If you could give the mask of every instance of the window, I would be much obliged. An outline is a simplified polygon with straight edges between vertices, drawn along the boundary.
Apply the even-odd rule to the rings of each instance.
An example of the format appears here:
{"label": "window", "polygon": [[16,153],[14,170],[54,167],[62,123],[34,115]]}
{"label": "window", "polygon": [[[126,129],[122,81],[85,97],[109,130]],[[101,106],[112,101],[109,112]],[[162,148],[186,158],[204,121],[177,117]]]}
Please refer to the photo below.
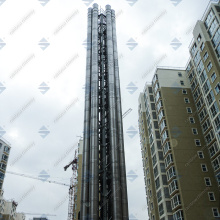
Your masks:
{"label": "window", "polygon": [[191,51],[192,58],[194,56],[196,51],[197,47],[196,43],[195,43],[192,48]]}
{"label": "window", "polygon": [[201,40],[201,36],[200,33],[197,39],[198,42],[202,41]]}
{"label": "window", "polygon": [[170,143],[168,142],[164,145],[163,150],[163,155],[165,156],[168,151],[171,150],[170,145]]}
{"label": "window", "polygon": [[195,136],[196,134],[197,136],[198,132],[196,128],[192,128],[192,132]]}
{"label": "window", "polygon": [[205,137],[205,140],[208,145],[214,138],[214,134],[212,129]]}
{"label": "window", "polygon": [[176,195],[175,196],[171,198],[171,202],[172,208],[173,209],[179,205],[181,204],[180,195],[178,194]]}
{"label": "window", "polygon": [[209,107],[213,102],[215,99],[215,97],[213,92],[212,89],[208,95],[207,94],[206,100]]}
{"label": "window", "polygon": [[220,91],[220,83],[218,81],[218,83],[215,87],[215,91],[216,95],[218,95]]}
{"label": "window", "polygon": [[204,159],[204,155],[202,151],[198,151],[197,153],[199,158],[202,159]]}
{"label": "window", "polygon": [[204,85],[203,88],[204,94],[207,94],[211,87],[210,82],[208,79],[207,80]]}
{"label": "window", "polygon": [[215,116],[219,111],[219,109],[216,102],[213,102],[215,103],[211,106],[210,111],[212,118],[216,117]]}
{"label": "window", "polygon": [[206,164],[201,164],[201,167],[203,172],[207,172],[208,170]]}
{"label": "window", "polygon": [[0,163],[0,169],[5,170],[6,170],[6,164],[2,163]]}
{"label": "window", "polygon": [[205,25],[207,29],[210,25],[214,17],[214,12],[213,14],[212,8],[208,15],[205,21]]}
{"label": "window", "polygon": [[197,146],[201,146],[201,143],[199,139],[196,139],[195,142],[196,147]]}
{"label": "window", "polygon": [[171,178],[176,176],[175,168],[173,167],[172,167],[167,171],[166,175],[167,173],[167,180],[169,181]]}
{"label": "window", "polygon": [[211,186],[211,181],[209,177],[208,177],[203,178],[205,179],[205,185],[207,186]]}
{"label": "window", "polygon": [[193,96],[195,101],[196,101],[201,93],[199,88],[194,92]]}
{"label": "window", "polygon": [[200,48],[202,52],[204,49],[204,43],[202,43]]}
{"label": "window", "polygon": [[205,69],[204,69],[199,78],[201,85],[205,82],[207,78],[207,74]]}
{"label": "window", "polygon": [[187,109],[187,113],[192,113],[192,109],[189,107],[185,108]]}
{"label": "window", "polygon": [[219,59],[220,56],[220,43],[216,49],[217,56]]}
{"label": "window", "polygon": [[187,90],[183,89],[182,92],[182,94],[187,94]]}
{"label": "window", "polygon": [[208,57],[208,53],[206,51],[203,57],[204,63],[206,61]]}
{"label": "window", "polygon": [[154,177],[157,177],[158,173],[158,170],[157,165],[154,169]]}
{"label": "window", "polygon": [[183,213],[183,211],[181,210],[179,210],[173,214],[173,220],[184,220]]}
{"label": "window", "polygon": [[210,71],[212,67],[212,63],[210,61],[209,64],[208,63],[207,67],[208,73]]}
{"label": "window", "polygon": [[4,178],[4,173],[2,172],[0,172],[0,179],[3,180]]}
{"label": "window", "polygon": [[184,85],[184,81],[181,80],[180,83],[182,85]]}
{"label": "window", "polygon": [[153,203],[151,203],[151,211],[153,208]]}
{"label": "window", "polygon": [[165,161],[165,167],[167,168],[173,161],[173,159],[172,154],[168,154],[164,161]]}
{"label": "window", "polygon": [[162,199],[162,194],[160,189],[157,193],[157,198],[158,204]]}
{"label": "window", "polygon": [[203,120],[207,114],[207,113],[205,106],[199,114],[199,118],[202,123]]}
{"label": "window", "polygon": [[160,216],[164,214],[163,203],[159,205],[159,214]]}
{"label": "window", "polygon": [[196,104],[196,105],[198,112],[204,103],[202,96]]}
{"label": "window", "polygon": [[198,51],[195,56],[194,59],[194,60],[195,65],[196,67],[199,62],[201,58],[200,53],[199,51]]}
{"label": "window", "polygon": [[169,191],[170,195],[175,191],[178,189],[177,181],[175,178],[169,185]]}
{"label": "window", "polygon": [[165,172],[165,164],[164,163],[160,163],[160,166],[161,172]]}
{"label": "window", "polygon": [[211,78],[212,84],[214,82],[217,77],[215,72],[213,72],[212,76],[211,74]]}
{"label": "window", "polygon": [[198,66],[197,65],[197,70],[198,74],[200,74],[204,68],[203,62],[201,60]]}
{"label": "window", "polygon": [[213,192],[208,192],[210,202],[211,201],[215,201],[215,196]]}
{"label": "window", "polygon": [[220,167],[220,156],[219,156],[212,162],[214,170],[214,171],[218,170]]}
{"label": "window", "polygon": [[153,163],[153,167],[157,162],[157,159],[155,154],[152,159]]}
{"label": "window", "polygon": [[205,133],[208,129],[210,126],[210,121],[208,118],[202,125],[203,132]]}
{"label": "window", "polygon": [[212,42],[215,48],[217,46],[220,41],[220,30],[219,27],[215,34],[212,40]]}
{"label": "window", "polygon": [[193,117],[190,117],[189,120],[191,124],[195,123],[195,121]]}
{"label": "window", "polygon": [[5,162],[6,161],[8,160],[8,156],[4,154],[3,153],[2,158]]}
{"label": "window", "polygon": [[184,98],[185,103],[190,103],[189,98]]}
{"label": "window", "polygon": [[217,30],[218,24],[218,23],[216,19],[214,19],[208,31],[208,33],[210,37],[210,38],[214,35],[216,28]]}
{"label": "window", "polygon": [[178,76],[181,77],[182,77],[182,73],[180,72],[178,72]]}
{"label": "window", "polygon": [[214,121],[215,125],[215,130],[218,131],[220,130],[220,114],[219,114]]}
{"label": "window", "polygon": [[215,217],[219,217],[220,216],[219,213],[218,208],[212,208],[213,216]]}
{"label": "window", "polygon": [[155,181],[156,188],[157,190],[160,186],[160,183],[159,176]]}
{"label": "window", "polygon": [[219,150],[218,145],[217,147],[217,142],[215,142],[209,149],[209,153],[212,158]]}

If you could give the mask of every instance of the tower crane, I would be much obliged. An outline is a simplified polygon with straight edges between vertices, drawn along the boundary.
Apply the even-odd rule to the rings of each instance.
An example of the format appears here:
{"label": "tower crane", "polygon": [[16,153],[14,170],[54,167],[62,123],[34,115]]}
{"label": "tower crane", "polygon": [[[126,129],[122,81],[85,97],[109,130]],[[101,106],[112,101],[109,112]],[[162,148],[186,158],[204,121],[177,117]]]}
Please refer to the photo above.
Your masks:
{"label": "tower crane", "polygon": [[64,171],[66,171],[72,164],[72,169],[73,173],[71,179],[70,179],[69,196],[68,215],[68,220],[74,220],[74,202],[75,194],[74,189],[76,185],[77,181],[76,182],[77,176],[77,165],[78,161],[77,156],[77,149],[75,152],[75,156],[73,160],[69,164],[64,167]]}
{"label": "tower crane", "polygon": [[11,174],[24,177],[29,178],[30,178],[43,181],[45,182],[52,183],[60,185],[67,186],[69,187],[71,185],[68,184],[55,181],[45,179],[38,177],[33,176],[25,174],[18,173],[10,171],[7,171],[5,172]]}

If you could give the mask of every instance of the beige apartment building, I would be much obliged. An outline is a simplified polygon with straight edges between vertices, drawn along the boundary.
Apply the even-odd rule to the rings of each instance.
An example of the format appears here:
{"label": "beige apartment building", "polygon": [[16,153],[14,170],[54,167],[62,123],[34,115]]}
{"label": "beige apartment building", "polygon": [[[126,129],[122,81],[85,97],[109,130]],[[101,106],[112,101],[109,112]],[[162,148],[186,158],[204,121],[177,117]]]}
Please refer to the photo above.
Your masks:
{"label": "beige apartment building", "polygon": [[193,40],[190,46],[190,52],[191,58],[186,69],[190,83],[194,100],[196,105],[197,111],[202,128],[202,131],[205,138],[206,146],[209,150],[210,156],[215,174],[220,187],[220,116],[220,43],[220,3],[216,4],[210,4],[202,20],[197,22],[193,32]]}
{"label": "beige apartment building", "polygon": [[81,139],[79,140],[78,149],[78,155],[77,172],[77,178],[76,187],[74,189],[74,220],[76,220],[80,219],[80,212],[81,196],[81,192],[82,174],[82,160],[83,154],[83,139]]}
{"label": "beige apartment building", "polygon": [[139,126],[144,170],[148,210],[150,220],[188,220],[195,219],[208,220],[215,219],[219,214],[219,197],[218,184],[215,177],[210,158],[195,105],[190,84],[185,70],[175,69],[162,69],[158,68],[155,74],[151,85],[146,86],[144,92],[140,94],[139,101]]}

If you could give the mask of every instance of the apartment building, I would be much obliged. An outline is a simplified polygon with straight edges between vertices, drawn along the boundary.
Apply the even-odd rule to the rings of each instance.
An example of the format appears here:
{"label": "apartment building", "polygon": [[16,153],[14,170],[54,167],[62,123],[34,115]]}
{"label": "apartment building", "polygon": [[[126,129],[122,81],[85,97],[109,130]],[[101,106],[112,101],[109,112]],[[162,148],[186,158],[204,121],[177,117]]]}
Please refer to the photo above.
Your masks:
{"label": "apartment building", "polygon": [[83,139],[81,139],[79,140],[78,149],[78,155],[77,172],[77,181],[76,185],[74,189],[74,220],[76,220],[80,219],[80,213],[81,197],[81,193],[82,175],[82,165],[83,147]]}
{"label": "apartment building", "polygon": [[155,74],[151,85],[146,85],[144,92],[140,94],[139,101],[139,127],[143,160],[148,210],[150,220],[172,220],[170,219],[178,220],[205,219],[214,220],[219,214],[219,197],[218,184],[215,178],[206,144],[194,101],[191,86],[186,71],[181,69],[162,69],[158,68]]}
{"label": "apartment building", "polygon": [[190,83],[194,100],[201,125],[203,134],[205,138],[206,146],[209,150],[209,152],[216,178],[220,187],[220,110],[219,112],[220,106],[220,3],[215,4],[210,4],[205,13],[202,20],[197,22],[193,32],[193,40],[190,46],[190,55],[191,57],[186,69]]}
{"label": "apartment building", "polygon": [[0,140],[0,191],[2,191],[3,184],[6,170],[7,165],[8,161],[9,154],[10,152],[10,148],[11,148],[8,143],[7,143],[1,139]]}

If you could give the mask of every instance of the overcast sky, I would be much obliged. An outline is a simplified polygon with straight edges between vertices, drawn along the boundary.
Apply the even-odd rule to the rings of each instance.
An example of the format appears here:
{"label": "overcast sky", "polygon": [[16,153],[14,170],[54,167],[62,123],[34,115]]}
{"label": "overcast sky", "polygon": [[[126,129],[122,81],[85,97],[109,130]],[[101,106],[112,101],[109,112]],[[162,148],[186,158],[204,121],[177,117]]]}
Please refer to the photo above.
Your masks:
{"label": "overcast sky", "polygon": [[[69,163],[73,158],[77,143],[83,131],[84,92],[86,61],[86,51],[85,47],[87,26],[87,8],[96,2],[104,8],[109,3],[116,12],[117,18],[116,22],[119,57],[119,62],[123,112],[131,108],[132,112],[124,118],[124,128],[126,163],[126,167],[128,175],[128,192],[130,219],[147,220],[147,212],[143,170],[138,130],[138,97],[146,82],[151,82],[156,66],[185,67],[189,57],[188,47],[192,39],[192,30],[197,20],[201,18],[210,0],[99,0],[95,1],[91,0],[0,0],[0,109],[0,135],[12,144],[7,170],[38,177],[42,171],[46,172],[45,178],[68,184],[71,176],[71,169],[64,172],[63,167]],[[21,212],[51,214],[57,216],[47,216],[51,220],[67,220],[68,206],[68,187],[27,178],[6,173],[4,184],[4,197],[8,200],[13,199],[19,203],[17,210]],[[28,214],[27,220],[34,218]]]}

